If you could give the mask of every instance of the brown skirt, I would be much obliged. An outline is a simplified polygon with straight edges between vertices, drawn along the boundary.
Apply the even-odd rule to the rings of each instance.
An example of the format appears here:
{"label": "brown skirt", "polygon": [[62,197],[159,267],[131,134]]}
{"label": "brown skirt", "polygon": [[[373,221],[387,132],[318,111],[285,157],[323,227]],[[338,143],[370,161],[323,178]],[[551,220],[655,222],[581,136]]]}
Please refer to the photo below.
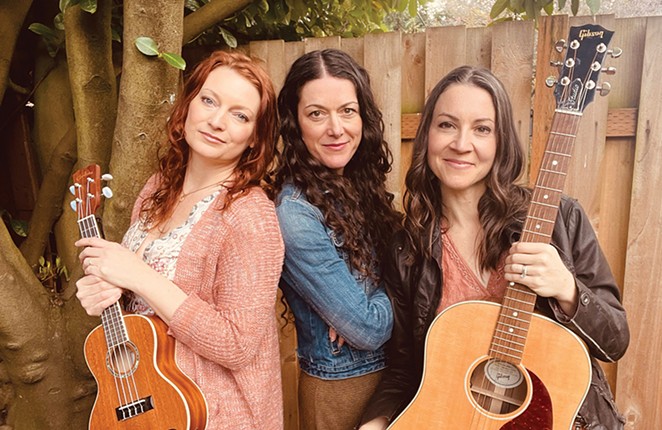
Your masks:
{"label": "brown skirt", "polygon": [[298,393],[300,425],[301,430],[351,430],[358,424],[364,409],[382,377],[382,370],[366,375],[338,380],[324,380],[309,375],[300,371],[299,389]]}

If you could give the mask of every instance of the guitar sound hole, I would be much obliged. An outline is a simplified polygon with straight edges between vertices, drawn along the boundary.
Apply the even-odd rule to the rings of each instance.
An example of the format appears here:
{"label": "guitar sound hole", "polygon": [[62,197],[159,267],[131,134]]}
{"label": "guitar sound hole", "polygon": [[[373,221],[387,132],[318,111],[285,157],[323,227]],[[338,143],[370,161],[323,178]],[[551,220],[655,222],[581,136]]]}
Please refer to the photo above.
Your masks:
{"label": "guitar sound hole", "polygon": [[524,381],[524,376],[518,367],[506,362],[494,359],[489,359],[482,362],[473,370],[470,380],[470,391],[476,403],[487,412],[498,414],[508,414],[518,409],[525,402],[527,395],[527,385]]}
{"label": "guitar sound hole", "polygon": [[125,342],[108,350],[106,356],[106,364],[109,371],[116,377],[124,378],[132,375],[137,368],[139,359],[139,352],[136,346],[131,342]]}

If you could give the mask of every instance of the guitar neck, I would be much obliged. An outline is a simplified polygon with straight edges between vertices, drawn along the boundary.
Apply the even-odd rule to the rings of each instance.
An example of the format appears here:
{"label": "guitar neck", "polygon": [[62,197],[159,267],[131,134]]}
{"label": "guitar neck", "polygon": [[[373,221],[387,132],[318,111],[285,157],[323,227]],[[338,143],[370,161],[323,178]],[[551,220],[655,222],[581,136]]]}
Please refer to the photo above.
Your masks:
{"label": "guitar neck", "polygon": [[[103,310],[101,316],[102,325],[104,330],[107,345],[109,349],[116,346],[129,341],[128,334],[119,302],[116,303]],[[101,237],[95,215],[90,215],[78,220],[79,230],[82,238]]]}
{"label": "guitar neck", "polygon": [[[551,130],[530,204],[520,240],[526,242],[550,243],[558,212],[558,208],[568,171],[580,120],[582,114],[557,110],[554,115]],[[517,283],[510,283],[506,291],[490,351],[490,356],[515,364],[521,363],[531,318],[537,297],[535,293],[525,286]]]}

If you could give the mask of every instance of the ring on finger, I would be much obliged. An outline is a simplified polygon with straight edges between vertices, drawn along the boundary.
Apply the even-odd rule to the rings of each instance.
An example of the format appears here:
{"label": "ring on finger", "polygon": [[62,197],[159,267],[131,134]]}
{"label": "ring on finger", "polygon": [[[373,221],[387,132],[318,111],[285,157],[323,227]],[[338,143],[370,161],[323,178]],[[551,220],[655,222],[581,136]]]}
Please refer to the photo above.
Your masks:
{"label": "ring on finger", "polygon": [[529,268],[525,265],[522,265],[522,271],[520,275],[520,276],[522,279],[526,278],[527,274],[527,269]]}

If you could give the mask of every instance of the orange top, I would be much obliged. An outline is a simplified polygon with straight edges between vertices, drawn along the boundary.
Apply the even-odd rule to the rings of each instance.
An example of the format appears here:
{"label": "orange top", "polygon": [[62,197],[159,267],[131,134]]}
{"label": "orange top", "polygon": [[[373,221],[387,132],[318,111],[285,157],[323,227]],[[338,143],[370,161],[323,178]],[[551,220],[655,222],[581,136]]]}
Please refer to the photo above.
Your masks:
{"label": "orange top", "polygon": [[504,266],[505,254],[501,259],[498,265],[498,271],[491,271],[487,284],[484,285],[457,250],[449,235],[442,233],[442,270],[443,276],[442,299],[437,309],[437,313],[456,303],[469,300],[486,300],[501,303],[508,282],[504,279]]}

